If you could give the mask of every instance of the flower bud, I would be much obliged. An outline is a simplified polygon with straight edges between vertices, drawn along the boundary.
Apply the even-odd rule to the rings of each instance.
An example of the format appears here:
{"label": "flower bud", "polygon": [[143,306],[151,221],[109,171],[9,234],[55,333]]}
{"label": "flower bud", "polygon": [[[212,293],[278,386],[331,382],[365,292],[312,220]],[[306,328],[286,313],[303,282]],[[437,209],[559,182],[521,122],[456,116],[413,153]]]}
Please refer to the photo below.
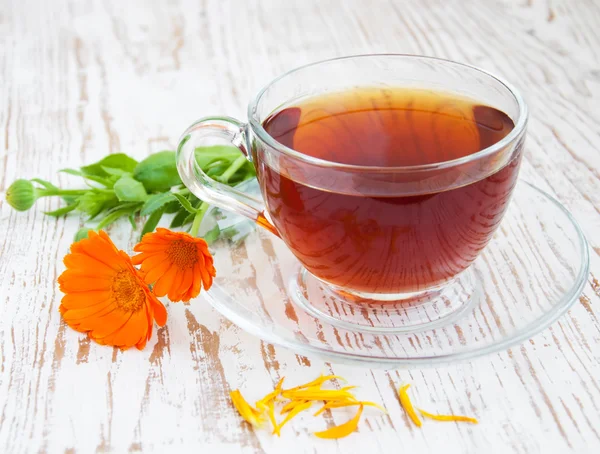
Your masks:
{"label": "flower bud", "polygon": [[29,180],[22,179],[18,179],[11,184],[6,193],[6,200],[10,206],[19,211],[26,211],[31,208],[37,199],[38,198],[36,189]]}

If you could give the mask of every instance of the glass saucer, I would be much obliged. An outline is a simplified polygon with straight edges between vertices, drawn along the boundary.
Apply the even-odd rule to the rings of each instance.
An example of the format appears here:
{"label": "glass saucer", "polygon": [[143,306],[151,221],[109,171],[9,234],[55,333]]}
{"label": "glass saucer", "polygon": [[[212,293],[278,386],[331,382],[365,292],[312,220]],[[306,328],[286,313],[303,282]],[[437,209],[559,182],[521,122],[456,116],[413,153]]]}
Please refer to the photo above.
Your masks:
{"label": "glass saucer", "polygon": [[[214,254],[217,276],[211,290],[203,294],[220,313],[243,329],[271,343],[286,347],[299,354],[316,355],[339,362],[355,362],[382,367],[424,366],[470,359],[506,349],[520,343],[546,328],[566,312],[582,292],[589,270],[588,248],[583,233],[569,212],[554,198],[531,184],[521,181],[517,186],[508,210],[494,238],[471,267],[460,276],[459,284],[449,288],[468,288],[470,297],[464,298],[459,306],[448,308],[443,296],[435,295],[435,304],[398,307],[393,310],[383,304],[361,305],[331,303],[331,295],[318,292],[318,281],[306,272],[280,239],[236,215],[212,208],[202,224],[202,231],[221,234],[210,247]],[[257,182],[244,183],[243,192],[258,194]]]}

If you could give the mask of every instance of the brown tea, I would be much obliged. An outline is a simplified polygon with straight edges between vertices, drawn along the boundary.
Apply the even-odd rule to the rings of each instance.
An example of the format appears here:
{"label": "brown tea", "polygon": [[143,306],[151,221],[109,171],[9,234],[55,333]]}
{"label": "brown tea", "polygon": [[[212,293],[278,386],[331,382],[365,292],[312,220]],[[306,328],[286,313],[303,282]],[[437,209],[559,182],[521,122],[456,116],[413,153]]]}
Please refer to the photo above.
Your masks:
{"label": "brown tea", "polygon": [[[420,291],[446,282],[468,266],[488,242],[501,219],[516,181],[521,153],[516,153],[514,158],[499,171],[476,182],[453,189],[408,196],[377,196],[331,192],[290,179],[286,173],[265,165],[259,170],[267,208],[277,229],[288,246],[311,273],[335,285],[368,293],[402,293]],[[432,164],[464,157],[477,152],[501,140],[513,129],[514,124],[506,114],[496,109],[453,94],[424,90],[367,88],[313,97],[274,113],[263,124],[266,131],[279,142],[301,153],[332,162],[364,166],[390,167]]]}

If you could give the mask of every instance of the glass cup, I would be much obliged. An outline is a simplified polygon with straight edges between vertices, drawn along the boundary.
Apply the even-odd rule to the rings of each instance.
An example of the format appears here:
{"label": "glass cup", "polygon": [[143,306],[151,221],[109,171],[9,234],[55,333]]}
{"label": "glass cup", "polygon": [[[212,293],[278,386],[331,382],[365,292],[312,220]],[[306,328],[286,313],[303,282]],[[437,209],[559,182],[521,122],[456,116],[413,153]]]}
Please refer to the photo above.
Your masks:
{"label": "glass cup", "polygon": [[[297,292],[305,301],[311,279],[329,296],[348,303],[412,305],[445,297],[463,304],[477,293],[477,278],[465,272],[491,238],[502,218],[515,185],[522,154],[527,122],[527,107],[521,95],[509,84],[485,71],[463,64],[435,58],[405,55],[366,55],[333,59],[311,64],[293,70],[268,83],[248,105],[248,124],[228,117],[208,117],[199,120],[185,131],[178,147],[177,165],[182,181],[194,195],[218,207],[243,215],[282,239],[303,266],[298,270]],[[332,162],[309,156],[278,143],[262,126],[270,115],[307,97],[365,87],[395,87],[436,90],[465,96],[505,113],[515,123],[512,131],[499,142],[462,158],[432,164],[397,167],[358,166]],[[195,161],[194,149],[211,144],[216,140],[229,142],[238,147],[256,168],[262,200],[213,180],[202,171]],[[441,209],[452,213],[452,226],[443,219],[423,226],[419,217],[433,209]],[[293,212],[285,203],[293,194],[304,206],[310,202],[315,209]],[[383,211],[396,213],[392,223],[377,218]],[[330,235],[332,226],[344,234]],[[382,204],[374,209],[372,203],[365,205],[365,200]],[[328,211],[317,208],[328,205]]]}

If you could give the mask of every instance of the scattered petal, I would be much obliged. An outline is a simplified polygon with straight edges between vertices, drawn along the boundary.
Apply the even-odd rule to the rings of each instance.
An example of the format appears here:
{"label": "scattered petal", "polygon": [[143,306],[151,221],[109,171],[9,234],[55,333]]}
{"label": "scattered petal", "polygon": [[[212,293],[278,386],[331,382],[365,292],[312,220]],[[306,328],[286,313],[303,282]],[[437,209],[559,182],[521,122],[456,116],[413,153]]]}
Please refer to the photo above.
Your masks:
{"label": "scattered petal", "polygon": [[399,396],[400,402],[402,406],[414,424],[421,428],[422,422],[416,412],[408,395],[407,390],[410,386],[410,384],[406,384],[399,388]]}
{"label": "scattered petal", "polygon": [[323,405],[313,416],[317,416],[329,409],[337,408],[341,408],[351,406],[359,406],[357,405],[369,406],[377,408],[387,414],[387,410],[382,406],[376,403],[368,401],[331,401],[333,402],[328,402]]}
{"label": "scattered petal", "polygon": [[296,416],[301,412],[311,407],[312,402],[300,402],[287,414],[285,418],[273,432],[279,435],[281,428],[289,421]]}
{"label": "scattered petal", "polygon": [[353,418],[347,422],[338,426],[333,427],[324,431],[314,433],[314,435],[320,438],[329,439],[337,439],[345,437],[349,435],[355,431],[358,425],[361,416],[363,411],[364,406],[361,404],[357,412]]}
{"label": "scattered petal", "polygon": [[320,387],[324,382],[335,379],[346,381],[343,377],[335,375],[329,375],[325,376],[321,375],[321,376],[314,380],[310,382],[291,388],[283,391],[293,391],[300,390],[305,388]]}
{"label": "scattered petal", "polygon": [[241,416],[250,424],[255,427],[259,427],[263,424],[263,419],[261,413],[257,410],[248,404],[248,403],[244,398],[239,390],[235,390],[230,392],[230,397],[234,405],[238,411]]}
{"label": "scattered petal", "polygon": [[274,402],[272,399],[268,404],[267,412],[268,416],[273,428],[273,433],[277,435],[278,436],[280,436],[280,428],[279,428],[275,417]]}
{"label": "scattered petal", "polygon": [[478,424],[478,420],[475,418],[466,416],[458,415],[447,415],[433,414],[421,409],[418,409],[421,414],[426,417],[433,420],[440,421],[471,422],[469,423]]}
{"label": "scattered petal", "polygon": [[266,408],[269,402],[273,401],[277,399],[281,393],[284,378],[285,377],[281,378],[276,386],[274,391],[266,395],[260,400],[256,402],[256,407],[259,408]]}
{"label": "scattered petal", "polygon": [[322,400],[326,401],[335,400],[355,400],[354,395],[348,391],[338,390],[318,390],[306,389],[308,390],[289,391],[285,391],[280,394],[284,397],[293,400]]}

